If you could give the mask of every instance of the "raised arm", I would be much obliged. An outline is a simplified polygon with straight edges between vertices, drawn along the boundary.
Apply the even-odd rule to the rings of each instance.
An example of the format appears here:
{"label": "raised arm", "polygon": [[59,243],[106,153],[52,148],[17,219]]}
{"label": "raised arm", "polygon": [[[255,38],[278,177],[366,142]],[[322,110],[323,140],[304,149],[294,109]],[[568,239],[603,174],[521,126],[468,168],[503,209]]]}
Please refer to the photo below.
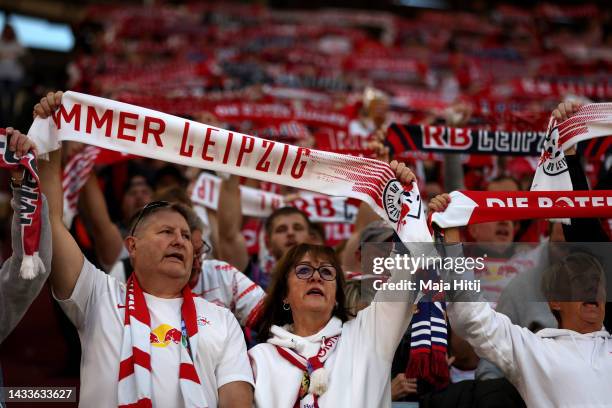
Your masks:
{"label": "raised arm", "polygon": [[[609,238],[602,225],[600,220],[595,218],[578,218],[576,219],[571,219],[571,225],[562,225],[566,242],[608,242]],[[590,190],[589,185],[581,163],[580,158],[577,154],[577,150],[576,145],[564,151],[572,184],[574,190]],[[563,102],[553,111],[553,115],[560,123],[573,115],[581,106],[581,104],[568,102]]]}
{"label": "raised arm", "polygon": [[[514,379],[522,361],[516,357],[519,353],[523,359],[529,359],[528,353],[537,353],[538,339],[531,331],[513,324],[508,317],[493,310],[485,299],[479,294],[473,291],[463,290],[451,290],[446,292],[448,301],[447,306],[447,314],[454,331],[471,345],[479,357],[485,358],[500,368],[509,379]],[[458,258],[463,256],[463,252],[460,242],[459,228],[449,228],[444,232],[446,257]],[[444,211],[450,202],[450,196],[445,193],[430,200],[429,207],[430,211]],[[451,288],[455,288],[452,284],[453,277],[443,276],[444,280],[451,283]],[[467,278],[468,272],[459,276],[463,279]]]}
{"label": "raised arm", "polygon": [[123,247],[123,239],[117,225],[111,221],[106,202],[99,185],[95,174],[92,173],[85,185],[84,185],[79,198],[79,206],[85,218],[89,221],[97,257],[104,269],[108,271],[117,261]]}
{"label": "raised arm", "polygon": [[219,246],[218,251],[219,259],[237,267],[239,270],[244,271],[248,264],[248,254],[246,242],[241,232],[243,218],[239,180],[238,176],[233,175],[228,179],[224,179],[221,184],[217,214],[219,229]]}
{"label": "raised arm", "polygon": [[[55,295],[59,299],[66,299],[70,297],[80,274],[84,261],[84,257],[76,242],[63,223],[63,195],[61,179],[61,150],[49,153],[49,162],[41,160],[39,164],[41,187],[48,201],[52,235],[53,249],[51,274],[50,279]],[[35,108],[35,114],[41,117],[47,117],[61,104],[61,93],[49,93]]]}
{"label": "raised arm", "polygon": [[[39,255],[44,265],[45,271],[32,280],[25,280],[20,277],[20,268],[23,257],[22,234],[22,229],[19,222],[20,207],[19,203],[21,192],[20,184],[23,177],[23,170],[11,172],[14,188],[11,203],[13,210],[11,232],[12,256],[4,262],[0,271],[0,344],[4,340],[21,319],[32,302],[38,295],[51,270],[51,235],[47,203],[44,195],[41,213],[41,231],[39,247]],[[19,157],[26,153],[30,148],[34,148],[26,136],[8,127],[7,134],[10,138],[9,149]]]}

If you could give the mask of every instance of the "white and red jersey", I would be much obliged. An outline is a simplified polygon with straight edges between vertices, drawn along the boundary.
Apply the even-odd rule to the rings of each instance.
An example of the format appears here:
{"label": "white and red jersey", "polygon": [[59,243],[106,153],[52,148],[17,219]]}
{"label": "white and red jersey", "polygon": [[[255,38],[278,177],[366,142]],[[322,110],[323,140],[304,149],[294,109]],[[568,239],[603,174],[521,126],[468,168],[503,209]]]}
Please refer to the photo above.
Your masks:
{"label": "white and red jersey", "polygon": [[265,293],[262,288],[233,266],[225,262],[217,260],[204,260],[202,264],[202,270],[199,278],[196,284],[192,289],[193,294],[203,298],[208,301],[230,309],[242,326],[249,326],[255,321],[256,317],[262,306]]}

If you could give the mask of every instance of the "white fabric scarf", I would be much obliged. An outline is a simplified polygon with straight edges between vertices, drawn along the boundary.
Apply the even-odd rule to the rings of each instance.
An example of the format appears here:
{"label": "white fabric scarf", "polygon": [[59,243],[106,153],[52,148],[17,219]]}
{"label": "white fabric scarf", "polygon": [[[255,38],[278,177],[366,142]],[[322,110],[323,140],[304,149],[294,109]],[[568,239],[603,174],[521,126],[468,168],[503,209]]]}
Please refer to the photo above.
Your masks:
{"label": "white fabric scarf", "polygon": [[[282,195],[246,186],[240,186],[242,209],[242,215],[259,218],[267,218],[275,209],[285,206],[294,206],[305,212],[312,222],[352,222],[359,208],[344,197],[331,197],[318,194],[306,193],[289,202]],[[191,198],[192,202],[216,211],[218,207],[219,194],[221,183],[220,177],[207,173],[201,173],[194,186]]]}
{"label": "white fabric scarf", "polygon": [[566,191],[573,190],[564,151],[582,141],[598,137],[612,136],[612,103],[598,103],[584,105],[572,116],[559,124],[551,115],[542,152],[531,187],[531,191]]}
{"label": "white fabric scarf", "polygon": [[431,242],[432,238],[425,221],[424,208],[416,182],[407,190],[398,182],[388,164],[375,160],[304,148],[266,140],[218,128],[132,105],[84,94],[68,91],[63,95],[62,106],[49,119],[36,118],[28,134],[36,143],[42,154],[59,148],[61,140],[72,140],[108,149],[190,166],[224,172],[295,187],[329,195],[351,197],[368,203],[377,213],[391,224],[404,242]]}

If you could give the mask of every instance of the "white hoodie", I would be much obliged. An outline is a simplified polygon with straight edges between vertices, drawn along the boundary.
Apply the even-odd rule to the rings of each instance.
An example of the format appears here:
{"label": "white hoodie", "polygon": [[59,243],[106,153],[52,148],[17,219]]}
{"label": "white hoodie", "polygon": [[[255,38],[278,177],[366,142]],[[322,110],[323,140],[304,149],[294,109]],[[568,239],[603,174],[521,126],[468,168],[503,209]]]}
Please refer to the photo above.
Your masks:
{"label": "white hoodie", "polygon": [[567,329],[544,329],[535,334],[525,328],[512,324],[508,317],[495,311],[485,302],[454,302],[449,304],[447,311],[452,328],[470,343],[478,355],[487,359],[499,367],[518,390],[528,407],[612,407],[612,337],[606,330],[585,334],[581,334]]}
{"label": "white hoodie", "polygon": [[[325,369],[328,374],[327,391],[318,398],[319,408],[334,407],[368,408],[373,407],[391,407],[391,389],[390,385],[391,365],[395,351],[410,322],[413,312],[414,296],[403,293],[401,301],[380,301],[380,292],[371,305],[357,313],[356,319],[343,323],[337,318],[333,317],[319,333],[305,338],[293,334],[289,325],[282,327],[274,326],[272,341],[277,344],[295,343],[294,349],[304,357],[309,359],[319,351],[322,336],[331,337],[340,331],[341,335],[335,349],[325,362]],[[261,408],[292,408],[296,401],[302,378],[302,371],[280,356],[274,345],[269,343],[264,343],[256,346],[248,352],[255,377],[255,406]],[[410,279],[409,270],[394,274],[391,280]],[[301,408],[313,407],[311,398],[307,397],[302,400]]]}

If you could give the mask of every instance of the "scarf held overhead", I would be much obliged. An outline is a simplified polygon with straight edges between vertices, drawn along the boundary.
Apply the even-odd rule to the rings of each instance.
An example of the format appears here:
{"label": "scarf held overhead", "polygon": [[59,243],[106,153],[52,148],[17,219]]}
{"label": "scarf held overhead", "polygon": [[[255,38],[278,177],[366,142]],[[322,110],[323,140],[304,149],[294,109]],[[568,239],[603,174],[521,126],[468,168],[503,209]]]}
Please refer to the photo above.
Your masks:
{"label": "scarf held overhead", "polygon": [[484,154],[527,156],[539,156],[546,132],[524,131],[493,131],[422,125],[405,125],[394,123],[388,129],[385,143],[389,148],[392,156],[408,151],[442,152],[455,153]]}
{"label": "scarf held overhead", "polygon": [[612,190],[588,190],[586,191],[546,191],[512,192],[468,191],[455,191],[450,193],[451,200],[445,212],[436,212],[430,215],[431,222],[442,228],[456,227],[487,222],[506,220],[519,220],[541,218],[612,218]]}
{"label": "scarf held overhead", "polygon": [[[293,206],[306,213],[312,222],[352,222],[358,210],[357,204],[343,197],[333,197],[308,193],[300,196],[290,201],[286,200],[284,196],[274,193],[245,186],[240,186],[242,209],[243,215],[252,217],[263,218],[267,217],[276,209],[286,206]],[[221,178],[208,173],[201,173],[194,186],[191,198],[192,202],[217,211],[221,181]]]}
{"label": "scarf held overhead", "polygon": [[564,151],[582,141],[590,139],[612,135],[612,103],[584,104],[573,116],[558,124],[555,119],[551,116],[545,140],[531,188],[532,191],[558,190],[573,190]]}
{"label": "scarf held overhead", "polygon": [[64,94],[62,104],[51,118],[35,120],[28,134],[36,142],[42,154],[57,149],[61,140],[72,140],[109,149],[189,166],[225,172],[251,178],[278,183],[329,195],[349,197],[367,202],[376,212],[393,226],[402,240],[406,242],[432,242],[424,217],[424,207],[415,183],[405,189],[395,178],[393,172],[387,164],[376,160],[360,158],[289,145],[262,139],[195,122],[143,108],[102,98],[68,91]]}
{"label": "scarf held overhead", "polygon": [[24,253],[22,263],[20,270],[20,276],[24,279],[33,279],[45,269],[38,253],[41,231],[41,221],[42,199],[37,171],[37,167],[36,158],[33,152],[29,152],[21,158],[16,157],[14,152],[10,151],[8,147],[9,141],[6,134],[6,130],[2,128],[0,131],[0,167],[10,170],[13,170],[24,167],[26,171],[22,181],[19,208],[19,223],[21,230],[21,236],[23,252]]}

